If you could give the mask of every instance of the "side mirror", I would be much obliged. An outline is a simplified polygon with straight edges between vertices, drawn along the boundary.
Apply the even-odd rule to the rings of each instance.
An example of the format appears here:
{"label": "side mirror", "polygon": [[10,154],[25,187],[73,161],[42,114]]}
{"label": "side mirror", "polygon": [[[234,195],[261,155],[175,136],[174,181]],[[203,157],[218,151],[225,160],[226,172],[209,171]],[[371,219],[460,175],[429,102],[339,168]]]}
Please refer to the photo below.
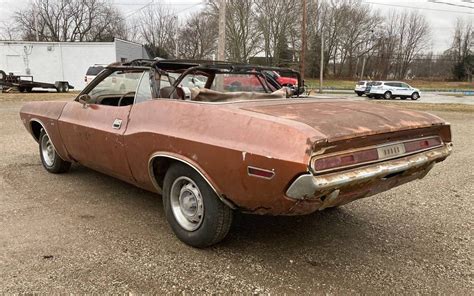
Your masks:
{"label": "side mirror", "polygon": [[83,94],[79,96],[77,100],[79,103],[83,104],[84,109],[85,108],[90,104],[91,98],[88,94]]}

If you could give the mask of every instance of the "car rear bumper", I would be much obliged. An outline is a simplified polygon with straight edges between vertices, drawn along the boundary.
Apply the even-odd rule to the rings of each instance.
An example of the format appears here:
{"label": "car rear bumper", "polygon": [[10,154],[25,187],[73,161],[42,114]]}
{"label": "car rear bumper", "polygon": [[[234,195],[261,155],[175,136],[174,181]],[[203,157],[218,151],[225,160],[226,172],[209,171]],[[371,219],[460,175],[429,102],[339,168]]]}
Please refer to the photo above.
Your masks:
{"label": "car rear bumper", "polygon": [[[415,179],[423,178],[431,169],[435,163],[443,160],[451,154],[452,148],[452,143],[447,143],[441,147],[405,157],[358,168],[344,171],[321,175],[314,175],[310,173],[299,176],[289,187],[286,192],[286,196],[292,199],[299,201],[321,199],[322,201],[318,208],[320,209],[348,202],[355,199],[371,195],[391,188]],[[355,192],[361,193],[356,196],[351,196],[351,200],[345,202],[341,200],[337,201],[340,195],[351,195]]]}

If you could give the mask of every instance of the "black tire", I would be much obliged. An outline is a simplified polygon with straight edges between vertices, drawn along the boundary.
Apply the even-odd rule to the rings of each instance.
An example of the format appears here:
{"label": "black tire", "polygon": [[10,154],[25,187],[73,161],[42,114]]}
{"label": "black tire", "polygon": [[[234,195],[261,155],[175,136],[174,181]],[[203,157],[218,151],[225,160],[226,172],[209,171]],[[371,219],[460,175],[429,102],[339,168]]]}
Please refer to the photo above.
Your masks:
{"label": "black tire", "polygon": [[[215,192],[197,171],[182,163],[176,163],[169,168],[165,176],[163,186],[163,200],[164,210],[167,220],[176,236],[184,243],[194,247],[201,248],[207,247],[216,243],[224,239],[228,232],[232,223],[233,213],[232,209],[221,202]],[[191,180],[195,183],[191,185],[193,189],[197,188],[202,202],[202,213],[200,221],[194,230],[187,230],[178,220],[177,215],[184,217],[185,210],[182,210],[182,205],[179,201],[178,208],[176,208],[177,203],[175,196],[171,191],[179,188],[179,184],[183,179],[187,179],[184,182]],[[181,187],[180,192],[182,192],[184,187],[190,185],[189,183]],[[181,201],[181,194],[178,199]],[[198,209],[196,205],[193,209]]]}
{"label": "black tire", "polygon": [[359,97],[363,95],[363,92],[357,92],[357,94]]}
{"label": "black tire", "polygon": [[48,149],[44,146],[46,141],[50,141],[49,137],[45,131],[41,130],[39,141],[39,149],[41,161],[44,167],[48,172],[57,174],[62,173],[68,172],[71,166],[71,163],[60,158],[60,157],[55,150],[51,142],[49,149],[51,149],[51,156],[47,160],[43,148]]}
{"label": "black tire", "polygon": [[32,87],[28,87],[24,90],[27,90],[25,91],[29,93],[32,92]]}
{"label": "black tire", "polygon": [[411,99],[413,100],[417,100],[421,97],[420,96],[418,92],[414,92],[411,96]]}
{"label": "black tire", "polygon": [[384,93],[383,98],[389,100],[393,98],[392,95],[393,94],[389,91],[388,91]]}
{"label": "black tire", "polygon": [[371,99],[375,97],[371,95],[367,95],[367,97]]}

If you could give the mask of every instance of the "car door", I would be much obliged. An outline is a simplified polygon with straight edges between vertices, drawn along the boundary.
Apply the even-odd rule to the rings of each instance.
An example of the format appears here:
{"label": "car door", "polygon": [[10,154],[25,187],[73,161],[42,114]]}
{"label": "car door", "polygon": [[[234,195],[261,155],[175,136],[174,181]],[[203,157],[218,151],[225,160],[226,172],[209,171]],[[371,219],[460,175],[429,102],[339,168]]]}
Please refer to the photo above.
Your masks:
{"label": "car door", "polygon": [[393,82],[389,83],[386,83],[386,85],[388,85],[392,94],[392,96],[396,96],[400,95],[400,84],[398,83]]}
{"label": "car door", "polygon": [[409,85],[405,83],[401,83],[401,95],[404,96],[411,96],[412,90],[412,89]]}
{"label": "car door", "polygon": [[[139,80],[143,72],[135,72],[115,71],[96,85],[93,89],[86,93],[89,97],[90,104],[86,104],[76,101],[71,102],[66,105],[58,121],[59,129],[67,150],[72,158],[85,166],[127,181],[134,181],[127,160],[123,136],[128,124],[128,119]],[[124,98],[129,103],[123,104]]]}

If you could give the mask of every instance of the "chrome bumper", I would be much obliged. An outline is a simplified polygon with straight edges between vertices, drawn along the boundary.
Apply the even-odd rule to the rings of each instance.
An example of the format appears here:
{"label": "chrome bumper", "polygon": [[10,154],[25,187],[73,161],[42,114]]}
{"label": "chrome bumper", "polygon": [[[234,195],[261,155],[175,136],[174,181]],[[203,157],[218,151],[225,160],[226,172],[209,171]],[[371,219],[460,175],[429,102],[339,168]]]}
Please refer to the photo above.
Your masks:
{"label": "chrome bumper", "polygon": [[391,175],[404,172],[408,170],[419,168],[426,168],[426,173],[421,175],[422,178],[431,168],[434,163],[447,157],[451,154],[453,144],[449,143],[441,147],[409,156],[388,161],[384,161],[379,163],[350,170],[316,176],[310,173],[299,176],[290,186],[286,192],[286,196],[297,200],[301,200],[313,198],[324,195],[331,195],[338,194],[340,189],[344,187],[349,186],[368,181],[387,178]]}

